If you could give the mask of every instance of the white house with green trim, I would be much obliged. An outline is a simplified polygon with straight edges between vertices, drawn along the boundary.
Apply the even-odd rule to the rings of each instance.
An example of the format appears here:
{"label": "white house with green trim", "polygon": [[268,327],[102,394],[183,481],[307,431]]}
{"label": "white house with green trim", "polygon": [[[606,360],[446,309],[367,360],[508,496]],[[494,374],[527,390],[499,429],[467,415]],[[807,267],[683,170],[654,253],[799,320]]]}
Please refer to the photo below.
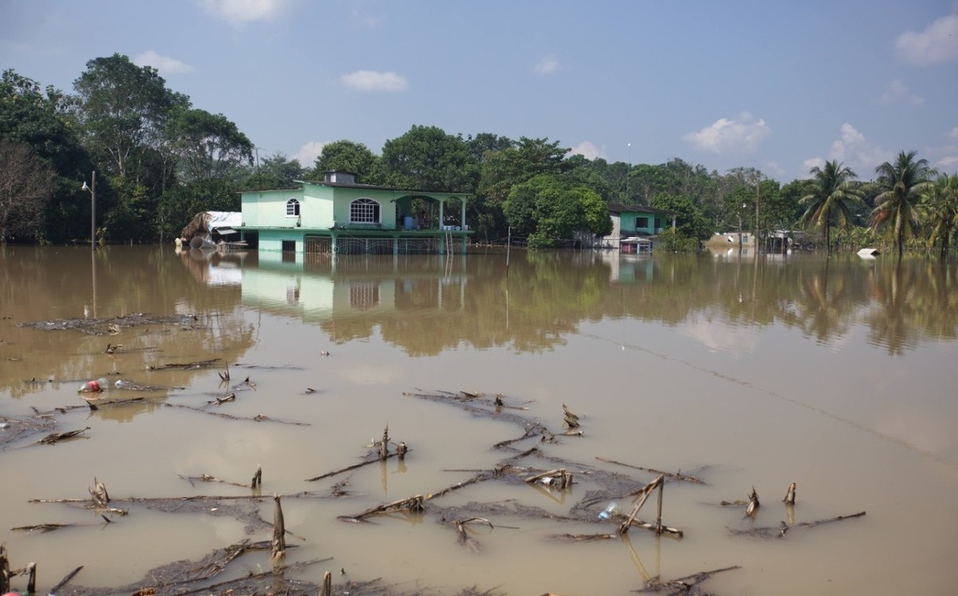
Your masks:
{"label": "white house with green trim", "polygon": [[239,231],[248,248],[287,253],[367,254],[465,253],[469,235],[473,233],[465,223],[467,193],[395,189],[357,183],[353,174],[344,172],[328,172],[323,181],[298,181],[295,187],[263,190],[241,191],[242,219]]}

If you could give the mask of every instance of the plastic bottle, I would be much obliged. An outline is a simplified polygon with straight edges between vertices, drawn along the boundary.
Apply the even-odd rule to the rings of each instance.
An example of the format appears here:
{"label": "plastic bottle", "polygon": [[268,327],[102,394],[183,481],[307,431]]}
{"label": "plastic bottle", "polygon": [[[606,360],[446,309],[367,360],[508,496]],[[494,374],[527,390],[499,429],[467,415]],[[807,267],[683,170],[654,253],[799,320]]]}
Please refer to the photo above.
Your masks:
{"label": "plastic bottle", "polygon": [[99,392],[103,390],[98,380],[90,380],[82,384],[78,390],[78,392],[83,393],[90,393]]}
{"label": "plastic bottle", "polygon": [[601,512],[598,515],[599,518],[607,520],[619,514],[619,509],[617,503],[613,501]]}

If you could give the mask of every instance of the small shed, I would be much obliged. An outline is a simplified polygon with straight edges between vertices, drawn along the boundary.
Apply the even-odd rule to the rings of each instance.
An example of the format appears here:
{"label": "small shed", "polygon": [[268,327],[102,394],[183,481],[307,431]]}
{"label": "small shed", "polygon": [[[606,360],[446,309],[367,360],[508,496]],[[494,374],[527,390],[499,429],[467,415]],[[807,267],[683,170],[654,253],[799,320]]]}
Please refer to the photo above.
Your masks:
{"label": "small shed", "polygon": [[197,213],[192,220],[181,232],[180,237],[188,242],[197,237],[214,242],[231,240],[234,234],[237,240],[242,221],[242,212],[205,211]]}

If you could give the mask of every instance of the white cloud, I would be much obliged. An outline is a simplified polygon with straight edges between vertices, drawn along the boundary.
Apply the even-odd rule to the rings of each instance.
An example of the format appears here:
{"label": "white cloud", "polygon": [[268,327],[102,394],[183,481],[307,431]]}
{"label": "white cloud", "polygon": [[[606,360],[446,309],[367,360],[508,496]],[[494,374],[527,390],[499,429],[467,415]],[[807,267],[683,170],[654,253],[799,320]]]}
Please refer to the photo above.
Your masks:
{"label": "white cloud", "polygon": [[755,352],[760,343],[760,334],[752,329],[725,325],[713,320],[696,320],[679,324],[677,331],[681,334],[696,340],[705,346],[712,352],[721,352],[736,358],[744,357]]}
{"label": "white cloud", "polygon": [[534,66],[533,70],[536,74],[547,75],[555,73],[559,68],[559,63],[557,57],[549,55],[543,58]]}
{"label": "white cloud", "polygon": [[305,144],[296,153],[295,157],[304,168],[312,168],[316,159],[321,155],[322,150],[326,143],[313,141]]}
{"label": "white cloud", "polygon": [[194,70],[192,66],[170,57],[161,55],[152,50],[149,50],[138,55],[133,58],[133,63],[141,67],[147,65],[153,67],[163,76],[193,72]]}
{"label": "white cloud", "polygon": [[289,3],[289,0],[199,0],[200,4],[207,12],[215,17],[226,21],[234,25],[243,25],[250,22],[259,21],[268,21],[273,19],[284,10]]}
{"label": "white cloud", "polygon": [[927,66],[951,61],[958,60],[958,14],[952,14],[936,20],[922,32],[907,31],[899,36],[895,41],[895,45],[898,56],[902,61],[921,66]]}
{"label": "white cloud", "polygon": [[781,177],[785,175],[785,171],[778,163],[773,161],[770,161],[765,164],[769,171],[771,171],[773,175],[777,177]]}
{"label": "white cloud", "polygon": [[751,152],[755,150],[762,141],[770,135],[772,131],[762,118],[757,119],[747,112],[743,112],[735,119],[721,118],[709,126],[695,132],[691,132],[683,136],[683,140],[687,141],[700,150],[713,152],[717,154]]}
{"label": "white cloud", "polygon": [[[890,161],[894,158],[894,153],[884,149],[868,140],[865,136],[848,123],[844,123],[840,130],[840,138],[834,141],[831,146],[828,157],[829,160],[835,160],[852,169],[861,177],[866,178],[883,162]],[[820,157],[805,159],[804,163],[809,169],[815,166],[824,167],[825,160]]]}
{"label": "white cloud", "polygon": [[958,127],[955,127],[949,132],[948,137],[950,139],[954,139],[958,140]]}
{"label": "white cloud", "polygon": [[341,84],[348,88],[360,91],[387,91],[392,92],[405,90],[408,86],[407,81],[401,76],[392,72],[381,72],[361,70],[340,77]]}
{"label": "white cloud", "polygon": [[582,155],[589,160],[593,160],[600,157],[605,158],[605,153],[589,141],[584,141],[571,148],[569,155]]}
{"label": "white cloud", "polygon": [[905,84],[899,79],[891,82],[886,90],[881,96],[880,101],[887,104],[896,103],[906,103],[918,106],[924,104],[924,99],[916,94],[910,92]]}
{"label": "white cloud", "polygon": [[352,18],[362,26],[374,30],[381,29],[385,24],[387,20],[385,16],[381,15],[371,14],[366,11],[368,7],[358,4],[352,9]]}
{"label": "white cloud", "polygon": [[947,156],[937,161],[935,165],[942,168],[950,168],[954,166],[958,166],[958,156]]}
{"label": "white cloud", "polygon": [[825,164],[825,159],[820,157],[813,158],[808,158],[803,161],[803,172],[807,174],[815,167],[824,168]]}

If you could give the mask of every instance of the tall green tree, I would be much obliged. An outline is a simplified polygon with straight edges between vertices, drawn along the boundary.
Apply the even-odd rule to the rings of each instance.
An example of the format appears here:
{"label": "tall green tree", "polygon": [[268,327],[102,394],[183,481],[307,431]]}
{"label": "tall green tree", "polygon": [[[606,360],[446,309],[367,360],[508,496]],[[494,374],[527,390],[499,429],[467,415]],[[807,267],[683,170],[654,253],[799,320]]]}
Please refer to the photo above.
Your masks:
{"label": "tall green tree", "polygon": [[937,242],[940,247],[940,257],[944,258],[947,254],[953,241],[958,234],[958,174],[946,175],[941,173],[930,187],[926,189],[922,195],[919,205],[920,218],[928,228],[928,248],[931,249]]}
{"label": "tall green tree", "polygon": [[177,169],[178,179],[183,183],[206,178],[224,178],[237,171],[239,166],[252,166],[254,145],[246,135],[242,133],[234,123],[221,114],[212,114],[202,109],[189,109],[176,112],[170,120],[164,133],[170,141],[170,145],[177,159]]}
{"label": "tall green tree", "polygon": [[415,125],[401,137],[387,141],[384,145],[381,159],[386,185],[400,188],[422,190],[471,192],[475,189],[478,173],[478,166],[471,158],[469,149],[462,137],[446,134],[441,128]]}
{"label": "tall green tree", "polygon": [[148,66],[139,67],[131,62],[127,56],[116,54],[110,57],[97,58],[87,62],[85,71],[73,84],[81,102],[77,112],[85,144],[106,171],[115,176],[136,178],[145,175],[140,169],[147,148],[157,149],[161,147],[169,120],[177,110],[184,111],[189,108],[189,100],[187,96],[169,90],[155,68]]}
{"label": "tall green tree", "polygon": [[812,183],[809,192],[798,201],[807,208],[799,221],[804,226],[812,226],[824,229],[824,233],[827,253],[831,253],[831,226],[835,223],[846,231],[853,217],[852,208],[862,204],[863,193],[861,185],[855,182],[856,173],[836,160],[825,162],[824,168],[815,165],[810,171]]}
{"label": "tall green tree", "polygon": [[347,140],[341,140],[323,145],[321,154],[316,158],[313,168],[309,174],[309,178],[315,180],[323,180],[326,172],[331,171],[342,171],[354,174],[359,182],[368,183],[375,183],[373,176],[376,174],[379,158],[363,144]]}
{"label": "tall green tree", "polygon": [[43,222],[29,234],[22,230],[19,235],[33,237],[38,241],[61,243],[87,237],[89,232],[90,204],[89,196],[79,188],[93,168],[89,154],[82,146],[70,113],[77,103],[75,99],[50,86],[42,89],[39,83],[7,69],[0,78],[0,140],[27,145],[39,159],[51,166],[55,176],[51,195],[45,204]]}
{"label": "tall green tree", "polygon": [[306,172],[297,159],[290,159],[285,153],[277,152],[264,158],[255,169],[248,170],[238,185],[243,189],[272,189],[295,186],[295,181],[308,177]]}
{"label": "tall green tree", "polygon": [[560,241],[573,239],[576,232],[585,232],[597,235],[607,235],[612,230],[612,224],[606,204],[596,192],[585,186],[568,182],[559,175],[543,174],[515,186],[504,204],[504,211],[509,223],[517,234],[527,236],[530,248],[544,248],[556,246]]}
{"label": "tall green tree", "polygon": [[504,204],[515,186],[524,183],[541,174],[560,174],[564,169],[564,156],[568,153],[568,149],[560,147],[558,141],[550,142],[547,138],[535,139],[521,137],[516,146],[501,150],[488,152],[482,164],[475,206],[477,210],[477,229],[488,237],[505,235],[507,224],[503,209]]}
{"label": "tall green tree", "polygon": [[[710,220],[696,204],[689,197],[664,193],[660,193],[652,196],[651,207],[675,212],[676,226],[676,233],[680,236],[701,241],[707,240],[711,237],[713,232]],[[670,222],[662,227],[670,227]]]}
{"label": "tall green tree", "polygon": [[872,212],[873,229],[882,230],[893,239],[900,260],[902,256],[905,241],[914,235],[918,220],[916,207],[921,196],[931,185],[930,179],[935,174],[925,158],[916,160],[917,151],[901,151],[894,163],[885,162],[876,168],[876,185],[879,192],[875,199],[875,207]]}

